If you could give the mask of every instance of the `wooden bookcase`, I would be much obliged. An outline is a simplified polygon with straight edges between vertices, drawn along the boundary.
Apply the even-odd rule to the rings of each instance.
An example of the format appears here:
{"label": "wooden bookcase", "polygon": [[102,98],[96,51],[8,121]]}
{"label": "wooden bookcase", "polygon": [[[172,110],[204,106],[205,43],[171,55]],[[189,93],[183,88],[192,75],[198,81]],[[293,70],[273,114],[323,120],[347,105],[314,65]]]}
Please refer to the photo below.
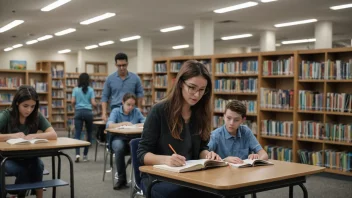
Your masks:
{"label": "wooden bookcase", "polygon": [[66,103],[67,103],[65,111],[66,111],[67,117],[67,121],[66,123],[70,131],[71,130],[74,128],[74,108],[71,103],[72,96],[72,92],[74,87],[77,87],[78,83],[78,80],[80,73],[72,72],[68,72],[64,75],[66,75],[66,91],[65,89],[66,95]]}
{"label": "wooden bookcase", "polygon": [[36,71],[44,71],[49,72],[50,78],[47,82],[50,84],[50,92],[51,100],[49,104],[51,104],[50,117],[51,117],[50,121],[52,125],[55,130],[66,130],[67,126],[66,123],[67,117],[65,109],[66,109],[66,105],[65,88],[66,88],[65,81],[65,61],[38,61]]}
{"label": "wooden bookcase", "polygon": [[[352,66],[348,70],[338,66],[336,61],[340,60],[342,66],[345,62],[352,64],[352,48],[339,48],[333,49],[290,51],[219,55],[208,56],[202,58],[210,61],[214,91],[212,96],[213,126],[217,121],[221,121],[223,113],[222,109],[216,108],[220,98],[224,99],[221,108],[225,105],[227,100],[236,99],[257,102],[256,109],[247,113],[247,119],[257,123],[256,137],[263,147],[267,149],[278,149],[274,152],[281,151],[290,161],[300,163],[301,159],[299,152],[310,152],[315,158],[321,160],[321,166],[330,166],[331,159],[342,158],[342,152],[352,152],[352,140],[339,139],[340,136],[352,135],[347,133],[347,127],[351,127],[352,119],[352,109],[345,112],[327,109],[328,101],[334,101],[331,92],[342,101],[343,93],[352,94],[352,75],[348,79],[324,78],[317,78],[317,73],[321,72],[321,64],[325,68],[340,68],[342,73],[352,72]],[[196,56],[182,56],[184,57],[160,58],[154,60],[153,77],[154,81],[152,91],[153,103],[157,102],[156,97],[156,91],[167,91],[172,85],[177,73],[172,67],[189,59],[203,59]],[[257,88],[256,92],[225,90],[217,90],[216,85],[223,79],[241,82],[242,79],[257,78]],[[241,64],[252,61],[258,64],[257,73],[246,72],[242,73],[229,70],[219,70],[220,66],[231,63]],[[348,172],[335,168],[327,167],[326,172],[352,176],[352,171]],[[302,132],[304,122],[310,124],[310,127],[314,126],[314,132],[311,127],[309,137]],[[159,75],[167,75],[165,82],[162,87],[157,83]],[[332,129],[335,125],[346,130],[338,134],[332,134]],[[163,64],[166,69],[162,71],[156,69],[158,64]],[[303,64],[313,65],[311,69],[304,69]],[[336,76],[332,69],[328,69],[332,74]],[[281,126],[280,130],[275,130],[276,126]],[[263,102],[271,102],[270,105]],[[285,126],[286,132],[282,131]],[[272,128],[265,127],[270,125]],[[276,156],[276,153],[271,153]]]}
{"label": "wooden bookcase", "polygon": [[142,105],[141,103],[142,108],[141,110],[145,117],[149,112],[153,103],[152,97],[153,73],[138,73],[136,74],[140,77],[144,91],[144,99]]}

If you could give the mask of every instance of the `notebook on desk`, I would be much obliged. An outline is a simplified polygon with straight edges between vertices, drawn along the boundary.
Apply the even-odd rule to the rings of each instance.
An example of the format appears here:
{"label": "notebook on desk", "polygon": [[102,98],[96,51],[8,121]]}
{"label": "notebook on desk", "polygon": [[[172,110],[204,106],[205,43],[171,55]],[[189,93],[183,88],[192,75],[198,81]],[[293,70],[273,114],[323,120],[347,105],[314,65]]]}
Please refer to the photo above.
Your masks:
{"label": "notebook on desk", "polygon": [[201,159],[199,160],[190,160],[186,161],[186,165],[178,167],[173,167],[166,165],[155,165],[152,167],[156,168],[174,172],[178,172],[178,173],[194,171],[199,170],[216,167],[227,166],[227,163],[224,161],[218,161],[206,159]]}
{"label": "notebook on desk", "polygon": [[14,145],[18,145],[33,144],[43,143],[47,143],[49,141],[46,139],[34,139],[28,140],[21,138],[17,138],[13,139],[8,139],[6,142],[9,144]]}
{"label": "notebook on desk", "polygon": [[273,165],[273,163],[269,161],[257,159],[253,160],[247,159],[242,161],[245,162],[241,164],[237,164],[229,163],[231,166],[239,168],[251,167],[258,166]]}
{"label": "notebook on desk", "polygon": [[143,126],[132,125],[130,126],[122,126],[115,128],[118,129],[132,129],[143,128]]}

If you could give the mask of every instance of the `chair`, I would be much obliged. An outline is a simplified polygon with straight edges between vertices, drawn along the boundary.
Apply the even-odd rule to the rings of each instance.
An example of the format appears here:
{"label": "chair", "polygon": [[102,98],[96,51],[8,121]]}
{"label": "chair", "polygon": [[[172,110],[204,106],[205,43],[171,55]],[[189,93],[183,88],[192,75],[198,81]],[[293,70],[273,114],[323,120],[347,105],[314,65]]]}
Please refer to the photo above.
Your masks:
{"label": "chair", "polygon": [[[96,162],[98,147],[98,145],[104,145],[104,147],[105,149],[107,144],[106,139],[105,126],[102,126],[96,125],[96,135],[95,140],[96,138],[95,156],[95,160]],[[105,152],[104,150],[104,157],[106,153]]]}
{"label": "chair", "polygon": [[144,190],[141,180],[139,168],[140,164],[137,158],[137,152],[139,141],[142,139],[140,138],[135,138],[137,139],[132,139],[130,142],[130,149],[132,162],[131,171],[131,179],[132,179],[131,183],[130,194],[130,198],[134,198],[136,195],[143,196],[143,190]]}

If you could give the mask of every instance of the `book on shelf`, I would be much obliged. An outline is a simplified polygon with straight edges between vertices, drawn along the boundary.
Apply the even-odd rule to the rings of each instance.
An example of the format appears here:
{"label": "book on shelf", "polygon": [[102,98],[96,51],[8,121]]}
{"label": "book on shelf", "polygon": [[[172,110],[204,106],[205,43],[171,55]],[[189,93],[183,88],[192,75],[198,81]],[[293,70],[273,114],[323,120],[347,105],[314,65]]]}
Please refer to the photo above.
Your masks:
{"label": "book on shelf", "polygon": [[323,153],[325,152],[321,151],[310,151],[303,149],[299,149],[297,152],[299,156],[299,159],[301,163],[306,164],[320,166],[324,166],[323,162],[323,158],[322,160],[324,154]]}
{"label": "book on shelf", "polygon": [[268,76],[287,75],[293,75],[294,59],[292,55],[290,58],[283,60],[274,60],[276,61],[270,60],[265,60],[263,63],[263,76]]}
{"label": "book on shelf", "polygon": [[257,74],[258,72],[258,61],[232,61],[230,62],[220,62],[216,63],[215,69],[215,73],[218,74]]}
{"label": "book on shelf", "polygon": [[215,80],[215,92],[228,92],[251,93],[256,93],[257,91],[257,82],[258,82],[257,78],[239,79],[240,78],[236,79],[221,79]]}
{"label": "book on shelf", "polygon": [[218,161],[206,159],[201,159],[197,160],[188,160],[184,166],[177,167],[173,167],[166,165],[154,165],[153,167],[155,168],[178,173],[187,172],[205,169],[209,168],[213,168],[218,167],[227,166],[227,163],[224,161]]}
{"label": "book on shelf", "polygon": [[334,61],[336,62],[329,60],[327,60],[325,64],[327,68],[325,68],[324,73],[325,79],[345,80],[352,79],[352,59],[351,59],[347,62],[346,62],[339,60]]}
{"label": "book on shelf", "polygon": [[328,149],[326,149],[324,155],[325,153],[325,167],[329,168],[346,172],[348,172],[352,171],[352,152],[343,151],[339,151]]}
{"label": "book on shelf", "polygon": [[352,111],[352,94],[346,93],[327,93],[326,100],[326,109],[327,111],[342,112],[346,112],[351,113]]}
{"label": "book on shelf", "polygon": [[305,60],[303,60],[300,65],[299,68],[299,79],[306,80],[304,79],[309,79],[309,80],[313,79],[315,80],[324,79],[325,69],[325,62],[303,61]]}
{"label": "book on shelf", "polygon": [[293,122],[291,121],[286,121],[268,120],[262,120],[261,133],[262,135],[277,136],[288,137],[292,137],[293,127]]}
{"label": "book on shelf", "polygon": [[305,110],[322,111],[323,109],[323,93],[321,93],[317,91],[303,90],[299,90],[299,110]]}
{"label": "book on shelf", "polygon": [[243,163],[241,164],[228,163],[232,166],[238,168],[242,168],[251,167],[260,166],[273,165],[273,163],[269,161],[265,160],[256,159],[252,160],[250,159],[243,160]]}
{"label": "book on shelf", "polygon": [[166,63],[155,63],[154,66],[154,71],[157,72],[167,72],[167,67]]}
{"label": "book on shelf", "polygon": [[266,145],[265,147],[264,145],[264,149],[268,154],[268,158],[274,160],[278,160],[283,161],[292,162],[293,158],[292,157],[292,150],[291,148],[287,148],[276,146]]}
{"label": "book on shelf", "polygon": [[272,89],[270,88],[260,88],[261,95],[260,104],[262,108],[281,109],[293,109],[294,99],[294,91],[292,90]]}
{"label": "book on shelf", "polygon": [[299,138],[303,138],[318,139],[322,139],[325,137],[325,133],[326,129],[325,128],[326,126],[321,122],[307,120],[305,121],[298,121],[298,130],[297,137]]}
{"label": "book on shelf", "polygon": [[8,144],[15,145],[21,145],[32,144],[45,143],[50,142],[46,139],[34,139],[28,140],[21,138],[15,138],[13,139],[9,139],[6,141]]}

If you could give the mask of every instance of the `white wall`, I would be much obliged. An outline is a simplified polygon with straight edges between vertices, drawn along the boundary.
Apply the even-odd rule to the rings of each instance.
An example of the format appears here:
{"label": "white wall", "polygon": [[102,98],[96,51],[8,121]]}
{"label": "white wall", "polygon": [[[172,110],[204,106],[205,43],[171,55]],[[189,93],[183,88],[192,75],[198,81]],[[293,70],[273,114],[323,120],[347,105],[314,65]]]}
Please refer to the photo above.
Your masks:
{"label": "white wall", "polygon": [[[0,68],[3,69],[10,69],[10,60],[26,60],[27,62],[27,70],[35,70],[36,68],[36,62],[42,60],[46,60],[65,61],[66,69],[67,70],[76,67],[77,63],[77,54],[59,54],[55,51],[46,50],[32,49],[24,48],[20,48],[7,52],[0,52]],[[74,69],[71,71],[74,72]]]}

